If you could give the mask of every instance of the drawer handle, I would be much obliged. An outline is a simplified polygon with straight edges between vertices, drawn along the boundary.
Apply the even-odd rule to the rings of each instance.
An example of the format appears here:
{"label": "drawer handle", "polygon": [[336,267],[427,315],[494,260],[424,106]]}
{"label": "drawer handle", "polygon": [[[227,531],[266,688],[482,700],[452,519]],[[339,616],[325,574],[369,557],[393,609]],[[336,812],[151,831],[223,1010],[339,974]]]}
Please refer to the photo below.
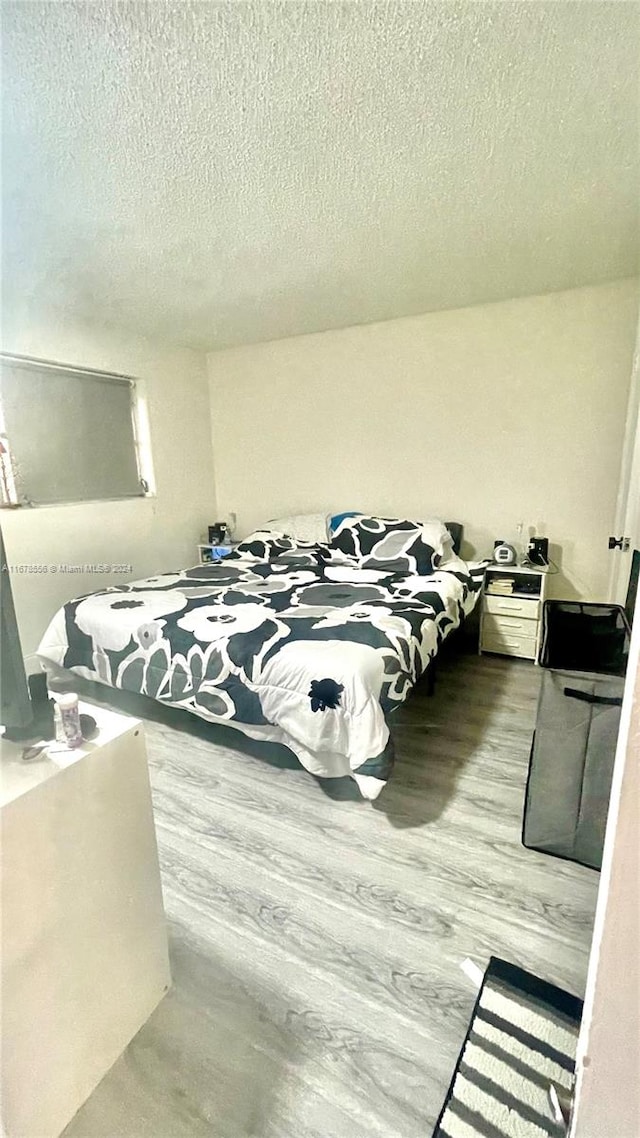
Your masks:
{"label": "drawer handle", "polygon": [[605,696],[589,693],[576,688],[564,687],[564,694],[565,696],[593,704],[598,704],[610,706],[622,706],[622,697]]}

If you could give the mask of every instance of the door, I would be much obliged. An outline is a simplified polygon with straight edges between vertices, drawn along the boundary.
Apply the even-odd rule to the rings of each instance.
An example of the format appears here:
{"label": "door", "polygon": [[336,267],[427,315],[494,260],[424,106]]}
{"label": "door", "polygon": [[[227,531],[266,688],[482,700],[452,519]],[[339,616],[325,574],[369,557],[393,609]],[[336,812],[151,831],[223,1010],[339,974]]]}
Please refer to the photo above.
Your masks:
{"label": "door", "polygon": [[[576,1063],[577,1080],[570,1138],[637,1138],[640,1133],[640,1029],[637,1021],[640,1004],[640,913],[637,900],[640,895],[640,709],[640,602],[639,598],[632,635],[614,769],[594,929]],[[629,537],[629,550],[615,549],[611,554],[610,601],[624,604],[634,551],[640,549],[640,334],[634,360],[618,502],[616,538]]]}
{"label": "door", "polygon": [[594,929],[576,1063],[577,1082],[570,1138],[637,1138],[640,1134],[640,1028],[637,1016],[640,1005],[640,913],[637,900],[640,895],[640,707],[640,608],[634,624],[621,716]]}
{"label": "door", "polygon": [[615,533],[611,535],[614,541],[619,542],[610,553],[609,601],[619,604],[625,603],[632,567],[634,550],[640,550],[640,326],[639,328],[632,370],[631,383],[615,521]]}

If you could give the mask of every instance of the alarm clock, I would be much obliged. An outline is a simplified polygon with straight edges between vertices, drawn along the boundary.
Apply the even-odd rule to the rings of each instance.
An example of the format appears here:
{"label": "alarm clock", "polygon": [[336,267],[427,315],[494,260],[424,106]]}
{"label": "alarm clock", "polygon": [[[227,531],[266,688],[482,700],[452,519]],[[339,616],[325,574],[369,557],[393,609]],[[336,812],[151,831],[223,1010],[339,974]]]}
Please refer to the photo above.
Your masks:
{"label": "alarm clock", "polygon": [[515,565],[517,560],[517,556],[515,548],[502,540],[499,540],[494,543],[494,549],[493,553],[494,563],[507,566]]}

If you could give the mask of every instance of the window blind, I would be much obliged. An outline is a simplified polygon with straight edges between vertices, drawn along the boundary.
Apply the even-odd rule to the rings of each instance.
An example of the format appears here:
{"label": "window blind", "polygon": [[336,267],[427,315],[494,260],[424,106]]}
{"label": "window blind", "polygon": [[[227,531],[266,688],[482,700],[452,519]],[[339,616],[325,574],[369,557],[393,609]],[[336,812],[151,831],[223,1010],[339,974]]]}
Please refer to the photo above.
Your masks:
{"label": "window blind", "polygon": [[4,429],[11,455],[18,500],[36,504],[56,503],[141,496],[145,491],[140,477],[134,420],[135,382],[126,378],[37,361],[2,357],[0,374],[0,398],[4,421]]}

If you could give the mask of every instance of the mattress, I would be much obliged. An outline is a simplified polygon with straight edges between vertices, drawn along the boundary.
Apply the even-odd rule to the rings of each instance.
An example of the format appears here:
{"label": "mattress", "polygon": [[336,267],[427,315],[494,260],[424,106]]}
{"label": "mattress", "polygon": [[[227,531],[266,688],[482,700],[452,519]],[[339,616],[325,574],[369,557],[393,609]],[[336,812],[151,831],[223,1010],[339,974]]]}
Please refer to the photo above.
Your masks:
{"label": "mattress", "polygon": [[40,656],[91,680],[146,695],[209,720],[234,727],[253,738],[286,744],[308,771],[322,778],[353,776],[365,798],[376,798],[389,776],[394,761],[387,717],[402,703],[444,639],[473,608],[481,589],[484,565],[466,563],[455,556],[427,576],[362,569],[351,564],[326,564],[321,549],[307,546],[262,561],[238,551],[221,561],[113,587],[68,602],[56,613],[39,645]]}

